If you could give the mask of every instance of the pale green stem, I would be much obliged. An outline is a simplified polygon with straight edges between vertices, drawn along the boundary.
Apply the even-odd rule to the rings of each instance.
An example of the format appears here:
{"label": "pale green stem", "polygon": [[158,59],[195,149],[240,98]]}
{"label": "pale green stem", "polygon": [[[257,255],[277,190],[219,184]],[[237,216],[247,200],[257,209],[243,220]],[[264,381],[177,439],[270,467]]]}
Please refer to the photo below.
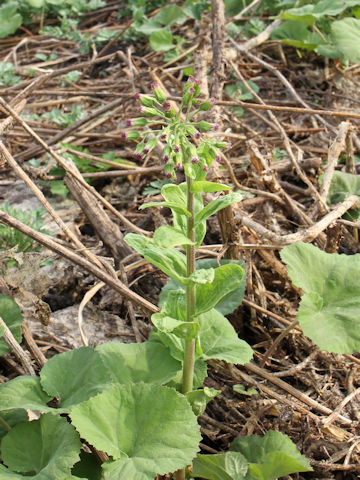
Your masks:
{"label": "pale green stem", "polygon": [[[193,389],[194,366],[195,358],[195,339],[186,339],[184,349],[183,371],[182,384],[182,393],[185,394]],[[195,242],[194,213],[194,196],[191,192],[192,179],[190,177],[186,177],[187,189],[187,208],[191,215],[187,220],[187,237],[193,242]],[[186,286],[186,317],[188,322],[193,321],[193,317],[195,310],[195,284],[191,284]],[[195,245],[186,245],[187,269],[187,276],[189,277],[195,270]],[[185,469],[181,469],[176,472],[175,477],[176,480],[185,480]]]}

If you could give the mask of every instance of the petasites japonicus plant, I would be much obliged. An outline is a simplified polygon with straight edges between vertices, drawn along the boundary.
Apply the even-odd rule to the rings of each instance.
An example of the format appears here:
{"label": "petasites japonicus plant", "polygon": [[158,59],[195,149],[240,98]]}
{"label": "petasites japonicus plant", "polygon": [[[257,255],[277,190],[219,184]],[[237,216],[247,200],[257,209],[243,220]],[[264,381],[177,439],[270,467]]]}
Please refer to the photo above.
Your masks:
{"label": "petasites japonicus plant", "polygon": [[[226,142],[206,138],[205,133],[217,127],[204,120],[196,121],[196,114],[211,109],[212,100],[200,100],[200,86],[196,79],[188,77],[179,110],[170,103],[158,85],[153,85],[153,95],[137,94],[143,116],[129,121],[130,125],[145,128],[127,132],[123,136],[138,141],[135,153],[141,159],[162,142],[165,176],[175,181],[177,170],[184,169],[186,181],[180,184],[170,183],[162,188],[163,202],[146,204],[140,207],[167,206],[173,213],[172,225],[165,225],[156,230],[151,238],[129,233],[125,238],[128,244],[172,279],[163,288],[160,298],[160,312],[152,315],[153,330],[148,341],[138,344],[106,343],[95,348],[85,347],[56,355],[45,364],[38,376],[21,376],[0,385],[0,479],[66,480],[84,478],[91,480],[154,480],[157,475],[169,474],[177,480],[184,480],[192,475],[212,480],[273,479],[293,472],[310,470],[309,465],[289,439],[276,432],[263,439],[241,440],[227,453],[207,456],[197,455],[201,438],[197,417],[205,410],[206,404],[221,392],[202,386],[207,373],[207,360],[214,359],[237,364],[249,363],[253,351],[237,334],[224,315],[233,311],[241,303],[245,286],[245,272],[240,261],[222,261],[219,267],[215,260],[195,260],[195,255],[204,238],[207,218],[221,209],[242,199],[240,191],[220,195],[204,206],[203,193],[230,191],[230,186],[206,181],[206,174],[213,161],[220,160],[220,149],[226,147]],[[91,453],[94,449],[105,452],[109,459],[100,465]],[[37,420],[28,421],[27,414],[30,410],[41,414]]]}

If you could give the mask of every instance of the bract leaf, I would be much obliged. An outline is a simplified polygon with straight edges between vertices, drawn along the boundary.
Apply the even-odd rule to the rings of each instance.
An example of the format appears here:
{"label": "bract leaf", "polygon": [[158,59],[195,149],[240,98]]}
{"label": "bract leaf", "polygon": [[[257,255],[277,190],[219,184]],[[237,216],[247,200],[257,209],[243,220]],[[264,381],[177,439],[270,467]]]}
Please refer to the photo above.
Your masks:
{"label": "bract leaf", "polygon": [[195,225],[205,220],[209,217],[214,214],[218,211],[234,203],[240,202],[243,198],[243,194],[239,192],[234,192],[220,197],[212,201],[204,208],[195,215]]}
{"label": "bract leaf", "polygon": [[235,452],[227,452],[223,454],[207,455],[198,455],[194,460],[193,465],[192,476],[199,477],[210,480],[245,480],[248,467],[248,463],[245,457],[241,453]]}
{"label": "bract leaf", "polygon": [[125,236],[124,240],[147,260],[156,266],[166,274],[182,283],[186,282],[187,273],[186,266],[186,256],[174,248],[164,248],[152,244],[152,240],[137,234],[130,233]]}
{"label": "bract leaf", "polygon": [[27,376],[23,375],[15,378],[5,383],[0,384],[0,411],[6,411],[14,409],[36,410],[43,412],[63,413],[61,409],[57,409],[51,408],[46,405],[52,398],[43,391],[40,384],[40,378],[33,376]]}
{"label": "bract leaf", "polygon": [[167,382],[176,376],[177,372],[181,369],[181,363],[173,358],[170,354],[169,349],[160,344],[156,345],[149,342],[125,344],[118,342],[109,342],[98,346],[97,345],[96,350],[102,359],[105,369],[114,381],[121,384],[143,382],[155,384],[162,384]]}
{"label": "bract leaf", "polygon": [[41,385],[44,390],[52,397],[59,397],[61,408],[69,410],[75,405],[82,402],[99,393],[110,386],[111,382],[109,374],[104,367],[100,355],[92,347],[83,347],[59,354],[53,357],[45,364],[40,373]]}
{"label": "bract leaf", "polygon": [[[19,307],[12,298],[4,294],[0,294],[0,316],[4,321],[7,325],[17,341],[20,343],[22,338],[21,326],[23,322],[23,317],[21,311]],[[9,347],[4,339],[0,338],[0,356],[9,351]]]}
{"label": "bract leaf", "polygon": [[211,268],[207,268],[209,269],[198,269],[190,276],[190,280],[195,283],[200,284],[206,284],[211,283],[214,281],[215,275],[215,269]]}
{"label": "bract leaf", "polygon": [[140,383],[135,384],[117,385],[82,404],[75,406],[70,415],[74,424],[82,436],[98,449],[106,452],[117,461],[103,464],[106,479],[128,478],[152,480],[158,474],[162,474],[179,469],[190,463],[198,450],[198,443],[201,438],[196,418],[185,397],[174,390],[166,387]]}
{"label": "bract leaf", "polygon": [[250,361],[253,355],[251,347],[243,340],[239,339],[237,333],[227,319],[214,309],[197,317],[200,324],[200,333],[199,335],[201,348],[203,353],[201,358],[205,360],[214,359],[223,360],[230,363],[239,364],[244,364]]}
{"label": "bract leaf", "polygon": [[[196,357],[203,360],[216,359],[222,360],[236,364],[244,364],[249,362],[253,354],[251,347],[244,341],[238,338],[237,333],[227,319],[214,309],[201,315],[197,318],[200,328],[198,335],[198,341],[201,348],[196,350]],[[150,341],[159,341],[170,348],[171,354],[174,358],[182,360],[184,351],[184,340],[171,333],[153,331],[150,337]]]}
{"label": "bract leaf", "polygon": [[184,290],[178,289],[179,290],[174,290],[169,293],[167,300],[162,309],[162,313],[170,317],[183,321],[187,321],[186,312],[186,296]]}
{"label": "bract leaf", "polygon": [[157,313],[152,315],[151,319],[156,328],[161,332],[172,333],[177,336],[181,338],[185,338],[190,339],[196,337],[200,328],[198,323],[194,322],[189,322],[178,320],[161,313]]}
{"label": "bract leaf", "polygon": [[166,202],[149,202],[144,204],[139,207],[139,211],[140,210],[151,207],[166,207],[170,208],[178,213],[179,213],[186,216],[186,217],[190,217],[191,215],[187,208],[180,205],[176,203],[170,202],[164,201]]}
{"label": "bract leaf", "polygon": [[67,480],[70,476],[70,468],[78,461],[81,444],[78,434],[65,418],[49,414],[41,415],[39,420],[18,424],[6,435],[2,441],[2,454],[3,462],[13,471],[26,474],[36,472],[35,476],[25,477],[39,480],[46,480],[53,478],[59,480]]}
{"label": "bract leaf", "polygon": [[[162,196],[168,201],[183,205],[183,207],[187,209],[187,205],[186,188],[187,190],[186,182],[178,185],[170,184],[164,185],[161,191]],[[185,217],[172,209],[174,227],[179,230],[185,235],[187,234],[187,221]],[[195,227],[195,248],[198,248],[202,242],[206,232],[206,221],[201,221]],[[202,198],[200,194],[194,193],[194,210],[195,216],[204,209]]]}
{"label": "bract leaf", "polygon": [[223,184],[215,182],[205,181],[195,181],[194,183],[193,181],[190,191],[193,193],[207,193],[221,191],[230,190],[231,188],[230,186]]}
{"label": "bract leaf", "polygon": [[226,264],[228,265],[223,265],[215,269],[213,283],[199,284],[196,289],[195,308],[195,315],[198,315],[207,311],[213,308],[225,297],[230,293],[238,288],[241,284],[245,274],[243,269],[240,265],[234,264]]}
{"label": "bract leaf", "polygon": [[[231,313],[241,304],[245,291],[246,279],[245,270],[244,270],[244,275],[238,288],[224,297],[219,302],[214,308],[224,315]],[[161,308],[166,301],[170,291],[178,289],[184,289],[184,287],[181,283],[174,280],[171,280],[162,288],[159,301],[159,307]],[[216,268],[218,265],[216,259],[203,259],[196,261],[196,269],[203,269]],[[245,269],[245,262],[241,261],[223,259],[219,261],[222,266],[230,263],[239,265],[244,269]]]}
{"label": "bract leaf", "polygon": [[185,235],[181,231],[170,226],[166,225],[162,226],[155,230],[153,238],[153,241],[155,245],[165,248],[168,248],[176,246],[187,245],[191,245],[194,243]]}
{"label": "bract leaf", "polygon": [[306,293],[302,298],[298,313],[298,319],[305,335],[311,338],[321,349],[340,354],[357,352],[360,348],[359,310],[360,306],[360,281],[358,273],[360,266],[360,254],[351,255],[337,254],[331,254],[324,252],[312,245],[300,242],[285,247],[280,254],[283,261],[287,264],[289,276],[294,284],[303,289]]}
{"label": "bract leaf", "polygon": [[286,475],[297,472],[304,472],[312,470],[308,461],[297,449],[295,444],[285,435],[276,431],[271,430],[263,437],[239,437],[233,441],[230,450],[242,453],[249,463],[249,469],[250,479],[267,480],[273,480]]}

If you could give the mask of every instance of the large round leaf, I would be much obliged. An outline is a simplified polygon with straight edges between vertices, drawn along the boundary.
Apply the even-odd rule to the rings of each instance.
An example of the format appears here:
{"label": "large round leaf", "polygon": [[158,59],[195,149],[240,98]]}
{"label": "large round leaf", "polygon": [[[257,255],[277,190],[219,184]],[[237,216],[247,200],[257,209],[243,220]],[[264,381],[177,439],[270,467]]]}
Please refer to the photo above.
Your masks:
{"label": "large round leaf", "polygon": [[28,474],[34,474],[31,478],[38,480],[47,480],[51,479],[62,480],[69,480],[71,467],[78,461],[81,444],[78,434],[65,418],[47,414],[42,416],[39,420],[18,424],[3,438],[1,446],[3,463],[11,470],[19,473]]}
{"label": "large round leaf", "polygon": [[109,342],[96,347],[97,352],[99,353],[106,368],[111,374],[115,381],[122,384],[131,383],[143,382],[147,383],[162,384],[167,382],[176,376],[177,372],[181,369],[181,363],[173,358],[167,348],[160,344],[155,344],[150,342],[126,344],[115,342]]}
{"label": "large round leaf", "polygon": [[137,384],[117,385],[97,396],[73,408],[70,415],[73,423],[80,433],[86,439],[98,449],[104,451],[113,457],[115,461],[104,465],[107,478],[128,478],[152,480],[156,474],[162,474],[179,469],[190,463],[197,452],[200,439],[199,427],[191,408],[185,397],[174,390],[166,387],[139,383]]}
{"label": "large round leaf", "polygon": [[86,400],[102,391],[109,386],[112,380],[109,373],[103,365],[100,355],[92,347],[83,347],[78,349],[56,355],[49,360],[44,366],[40,374],[42,387],[48,394],[54,397],[58,397],[62,408],[69,409],[73,406]]}
{"label": "large round leaf", "polygon": [[311,338],[321,349],[340,354],[356,352],[360,350],[360,322],[359,318],[360,304],[360,254],[353,255],[333,254],[326,253],[312,245],[300,242],[285,247],[281,253],[282,260],[287,264],[289,276],[295,285],[301,288],[306,292],[301,301],[298,314],[298,319],[305,335]]}
{"label": "large round leaf", "polygon": [[32,376],[19,376],[8,382],[0,384],[0,412],[16,409],[35,410],[45,412],[61,413],[61,411],[48,407],[47,404],[52,398],[41,389],[40,381],[38,377]]}

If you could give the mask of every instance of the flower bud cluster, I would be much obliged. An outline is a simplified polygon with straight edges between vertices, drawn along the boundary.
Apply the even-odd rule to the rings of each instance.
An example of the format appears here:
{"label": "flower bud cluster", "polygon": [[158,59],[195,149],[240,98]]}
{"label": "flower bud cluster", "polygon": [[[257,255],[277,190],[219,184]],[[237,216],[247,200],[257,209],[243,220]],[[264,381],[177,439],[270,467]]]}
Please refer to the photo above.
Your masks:
{"label": "flower bud cluster", "polygon": [[[156,82],[151,85],[153,95],[145,95],[138,92],[135,96],[140,102],[140,111],[144,116],[126,121],[129,126],[150,128],[141,134],[136,130],[123,133],[122,138],[132,140],[141,140],[137,145],[134,155],[139,160],[149,153],[161,142],[165,143],[162,152],[162,159],[164,163],[164,173],[168,179],[176,179],[176,170],[184,170],[186,175],[197,180],[203,180],[211,164],[214,160],[221,162],[220,149],[228,147],[226,142],[217,141],[210,138],[204,138],[202,132],[217,131],[218,125],[203,120],[196,122],[194,118],[198,112],[206,112],[214,105],[214,99],[204,100],[199,98],[201,82],[192,76],[189,76],[188,80],[184,86],[182,100],[179,109],[171,102],[167,98],[166,94]],[[181,117],[183,113],[185,120]]]}

